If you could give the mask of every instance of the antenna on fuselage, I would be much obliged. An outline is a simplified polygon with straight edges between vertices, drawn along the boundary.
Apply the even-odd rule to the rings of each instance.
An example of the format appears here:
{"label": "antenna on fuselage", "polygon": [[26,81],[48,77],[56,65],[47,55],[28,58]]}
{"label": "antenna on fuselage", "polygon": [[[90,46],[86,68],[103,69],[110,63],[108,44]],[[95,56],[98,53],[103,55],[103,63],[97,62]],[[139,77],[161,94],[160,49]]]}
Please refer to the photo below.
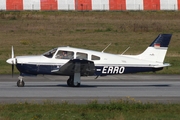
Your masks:
{"label": "antenna on fuselage", "polygon": [[127,48],[126,49],[121,55],[122,55],[126,52],[127,52],[128,49],[129,51],[130,46]]}
{"label": "antenna on fuselage", "polygon": [[103,53],[111,44],[111,43],[102,51]]}

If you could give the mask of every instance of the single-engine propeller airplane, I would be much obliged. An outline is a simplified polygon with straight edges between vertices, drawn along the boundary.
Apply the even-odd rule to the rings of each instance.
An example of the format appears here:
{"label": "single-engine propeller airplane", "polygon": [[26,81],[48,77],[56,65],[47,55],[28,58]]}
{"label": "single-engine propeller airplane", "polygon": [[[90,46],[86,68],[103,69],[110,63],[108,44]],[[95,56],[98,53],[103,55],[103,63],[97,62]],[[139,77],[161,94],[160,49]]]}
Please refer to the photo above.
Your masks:
{"label": "single-engine propeller airplane", "polygon": [[81,83],[80,76],[100,76],[131,73],[154,71],[153,72],[161,70],[166,67],[171,65],[168,63],[163,63],[168,47],[172,34],[160,34],[149,46],[145,51],[138,55],[132,55],[116,54],[104,53],[104,51],[101,52],[70,47],[61,47],[55,48],[41,55],[33,56],[20,56],[14,57],[14,51],[12,46],[12,57],[5,62],[12,64],[12,76],[14,71],[14,64],[20,73],[19,79],[17,82],[17,87],[23,87],[25,84],[23,80],[24,76],[36,75],[40,74],[45,75],[58,75],[69,76],[69,79],[67,81],[67,85],[71,87],[79,87]]}

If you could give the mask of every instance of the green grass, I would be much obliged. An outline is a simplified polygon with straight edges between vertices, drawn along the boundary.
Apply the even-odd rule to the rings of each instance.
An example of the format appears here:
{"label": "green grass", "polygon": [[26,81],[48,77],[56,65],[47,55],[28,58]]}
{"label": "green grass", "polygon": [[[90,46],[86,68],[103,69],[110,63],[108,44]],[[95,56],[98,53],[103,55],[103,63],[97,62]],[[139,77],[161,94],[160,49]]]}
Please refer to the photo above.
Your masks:
{"label": "green grass", "polygon": [[21,55],[26,55],[41,54],[47,51],[52,48],[60,46],[70,46],[101,51],[110,43],[112,43],[111,46],[104,52],[113,53],[122,53],[128,46],[132,47],[125,53],[128,54],[138,54],[145,50],[146,47],[156,38],[158,34],[165,33],[172,33],[173,35],[169,48],[165,62],[169,62],[173,65],[167,69],[171,70],[164,70],[159,73],[174,74],[178,74],[180,70],[180,58],[180,51],[179,47],[180,43],[180,26],[179,22],[180,16],[180,11],[159,11],[155,12],[149,11],[134,11],[112,12],[93,12],[78,12],[74,11],[66,12],[59,11],[53,12],[31,11],[12,12],[0,11],[0,46],[1,44],[0,53],[0,66],[2,67],[0,70],[0,74],[11,74],[11,66],[4,62],[11,56],[11,46],[14,45],[15,54],[16,56]]}
{"label": "green grass", "polygon": [[147,120],[145,119],[152,120],[150,119],[157,120],[179,120],[180,118],[180,104],[178,103],[171,104],[167,104],[153,103],[155,104],[147,103],[143,103],[132,100],[119,100],[117,101],[111,101],[108,103],[100,104],[96,101],[93,101],[86,104],[70,104],[66,102],[62,103],[45,102],[42,104],[29,103],[25,102],[26,103],[6,104],[1,104],[0,107],[0,119],[5,120],[38,120],[50,120],[48,119],[57,120],[61,119],[66,120],[95,120],[93,119],[100,120]]}

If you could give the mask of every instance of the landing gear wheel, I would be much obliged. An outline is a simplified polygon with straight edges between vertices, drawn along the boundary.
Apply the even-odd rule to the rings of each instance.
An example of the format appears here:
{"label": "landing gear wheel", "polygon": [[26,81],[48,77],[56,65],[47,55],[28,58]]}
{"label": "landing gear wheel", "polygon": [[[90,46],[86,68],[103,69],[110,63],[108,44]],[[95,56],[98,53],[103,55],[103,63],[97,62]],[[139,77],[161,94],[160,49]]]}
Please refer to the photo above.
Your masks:
{"label": "landing gear wheel", "polygon": [[17,86],[20,87],[24,87],[25,84],[23,80],[18,80],[17,82]]}
{"label": "landing gear wheel", "polygon": [[73,83],[74,85],[73,81],[74,82],[72,78],[71,77],[67,80],[67,84],[69,87],[73,87]]}
{"label": "landing gear wheel", "polygon": [[72,76],[71,75],[67,81],[67,85],[70,87],[79,87],[80,85],[80,83],[78,83],[74,84],[74,77]]}

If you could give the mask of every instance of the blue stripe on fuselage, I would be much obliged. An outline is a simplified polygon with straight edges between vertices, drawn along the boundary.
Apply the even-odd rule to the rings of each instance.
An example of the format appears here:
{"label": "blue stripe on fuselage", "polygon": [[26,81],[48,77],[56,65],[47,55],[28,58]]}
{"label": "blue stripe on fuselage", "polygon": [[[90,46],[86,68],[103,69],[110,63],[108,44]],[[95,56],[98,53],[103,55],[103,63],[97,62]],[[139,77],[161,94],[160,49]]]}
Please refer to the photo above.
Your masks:
{"label": "blue stripe on fuselage", "polygon": [[31,74],[35,75],[42,74],[52,75],[53,73],[50,71],[55,70],[59,70],[60,66],[58,65],[41,65],[27,64],[16,64],[17,69],[21,72],[19,73]]}
{"label": "blue stripe on fuselage", "polygon": [[[101,66],[96,66],[95,75],[99,76],[104,75],[122,74],[132,73],[143,72],[156,71],[164,69],[162,68],[145,67],[131,67],[127,66],[129,67],[119,66],[107,66],[109,67]],[[17,69],[21,72],[20,73],[36,75],[41,74],[53,75],[55,74],[50,71],[54,70],[59,70],[60,66],[56,65],[42,65],[26,64],[16,64]]]}
{"label": "blue stripe on fuselage", "polygon": [[106,67],[102,66],[96,66],[96,75],[106,75],[121,74],[135,73],[142,72],[148,72],[152,71],[153,72],[158,71],[164,69],[162,68],[145,67],[131,67],[127,66],[129,67],[117,66],[110,66]]}

